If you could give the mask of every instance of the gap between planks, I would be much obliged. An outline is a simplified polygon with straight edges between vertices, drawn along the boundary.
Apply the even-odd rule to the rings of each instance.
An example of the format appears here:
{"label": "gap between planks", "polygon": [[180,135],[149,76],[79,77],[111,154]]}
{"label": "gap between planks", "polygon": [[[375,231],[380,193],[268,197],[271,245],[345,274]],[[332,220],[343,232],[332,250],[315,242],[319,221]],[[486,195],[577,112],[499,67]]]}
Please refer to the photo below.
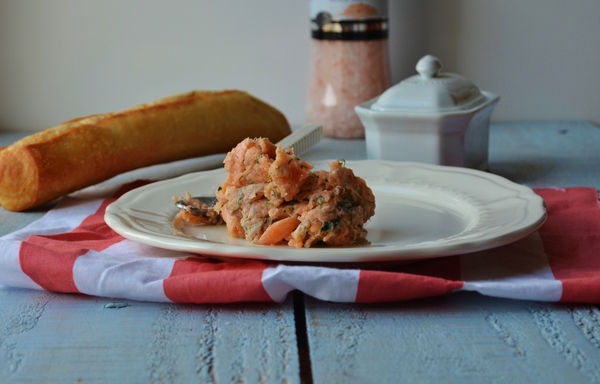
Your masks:
{"label": "gap between planks", "polygon": [[311,361],[310,354],[310,350],[307,332],[306,311],[304,296],[303,292],[297,291],[293,291],[294,314],[295,324],[297,344],[299,360],[300,378],[302,384],[313,384]]}

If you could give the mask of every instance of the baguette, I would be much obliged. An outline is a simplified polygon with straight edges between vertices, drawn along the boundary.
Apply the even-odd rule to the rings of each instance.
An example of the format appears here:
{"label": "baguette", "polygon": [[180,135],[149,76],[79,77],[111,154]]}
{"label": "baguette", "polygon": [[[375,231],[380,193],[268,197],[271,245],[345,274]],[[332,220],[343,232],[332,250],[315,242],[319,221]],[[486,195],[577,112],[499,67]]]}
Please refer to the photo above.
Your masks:
{"label": "baguette", "polygon": [[9,210],[20,211],[39,206],[67,194],[108,179],[121,173],[147,166],[218,153],[226,153],[247,137],[267,137],[275,143],[291,133],[290,125],[284,115],[273,107],[242,91],[227,90],[217,92],[195,91],[168,97],[119,112],[94,115],[73,120],[24,138],[0,150],[0,205]]}

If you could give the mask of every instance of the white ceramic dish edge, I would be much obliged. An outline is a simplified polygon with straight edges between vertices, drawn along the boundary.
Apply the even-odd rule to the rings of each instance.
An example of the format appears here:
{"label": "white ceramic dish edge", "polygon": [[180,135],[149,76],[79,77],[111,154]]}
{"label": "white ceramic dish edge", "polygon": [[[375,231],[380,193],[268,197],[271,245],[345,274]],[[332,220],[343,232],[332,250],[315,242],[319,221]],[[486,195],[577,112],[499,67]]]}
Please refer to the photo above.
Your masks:
{"label": "white ceramic dish edge", "polygon": [[[178,211],[171,204],[171,196],[184,194],[189,188],[199,188],[190,192],[211,193],[225,176],[222,169],[185,175],[178,178],[154,183],[129,192],[107,207],[105,218],[108,225],[125,238],[153,246],[221,258],[240,258],[302,262],[371,262],[416,260],[474,252],[504,245],[523,238],[538,229],[545,222],[546,215],[543,200],[529,188],[511,182],[499,176],[470,169],[417,163],[367,160],[346,163],[374,189],[378,204],[375,217],[366,225],[370,245],[342,248],[320,248],[298,249],[282,246],[258,246],[249,244],[243,240],[223,237],[224,227],[212,228],[219,231],[217,242],[209,238],[212,234],[200,233],[199,238],[176,235],[171,225],[172,216]],[[404,214],[407,210],[418,216],[432,216],[427,219],[416,217],[413,221]],[[420,226],[428,229],[411,235],[406,232]],[[431,229],[439,219],[450,224]],[[457,227],[456,234],[450,230],[455,223]],[[317,168],[326,166],[326,162],[319,162]]]}

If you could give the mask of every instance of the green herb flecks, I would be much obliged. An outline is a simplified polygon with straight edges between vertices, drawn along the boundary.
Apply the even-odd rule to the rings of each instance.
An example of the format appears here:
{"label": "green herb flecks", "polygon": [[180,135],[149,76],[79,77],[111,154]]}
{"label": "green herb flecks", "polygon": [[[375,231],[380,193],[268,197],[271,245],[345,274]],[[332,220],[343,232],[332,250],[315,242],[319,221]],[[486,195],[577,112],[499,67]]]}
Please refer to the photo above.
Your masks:
{"label": "green herb flecks", "polygon": [[340,220],[338,219],[333,219],[324,223],[323,224],[321,228],[321,232],[326,232],[331,231],[336,228],[339,224]]}

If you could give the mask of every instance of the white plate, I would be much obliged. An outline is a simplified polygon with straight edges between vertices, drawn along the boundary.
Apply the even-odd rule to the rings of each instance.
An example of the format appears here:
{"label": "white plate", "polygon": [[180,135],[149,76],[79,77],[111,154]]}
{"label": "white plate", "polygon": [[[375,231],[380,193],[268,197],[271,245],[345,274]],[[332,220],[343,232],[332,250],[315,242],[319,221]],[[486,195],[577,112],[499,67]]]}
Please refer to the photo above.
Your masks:
{"label": "white plate", "polygon": [[[346,166],[366,180],[376,196],[376,215],[364,226],[368,230],[367,239],[370,244],[350,247],[324,247],[297,249],[286,246],[266,246],[252,245],[242,239],[229,238],[225,226],[209,226],[186,228],[186,236],[176,235],[171,222],[178,209],[172,205],[172,196],[182,196],[186,192],[196,195],[214,195],[214,191],[225,178],[224,169],[189,174],[173,179],[154,183],[128,192],[107,208],[105,218],[108,225],[118,233],[129,239],[157,247],[194,253],[220,258],[243,258],[269,260],[309,262],[370,262],[414,260],[473,252],[508,244],[526,236],[541,226],[546,217],[544,201],[530,189],[495,175],[470,169],[415,163],[368,160],[364,161],[347,161]],[[327,161],[315,162],[315,169],[327,169]]]}

